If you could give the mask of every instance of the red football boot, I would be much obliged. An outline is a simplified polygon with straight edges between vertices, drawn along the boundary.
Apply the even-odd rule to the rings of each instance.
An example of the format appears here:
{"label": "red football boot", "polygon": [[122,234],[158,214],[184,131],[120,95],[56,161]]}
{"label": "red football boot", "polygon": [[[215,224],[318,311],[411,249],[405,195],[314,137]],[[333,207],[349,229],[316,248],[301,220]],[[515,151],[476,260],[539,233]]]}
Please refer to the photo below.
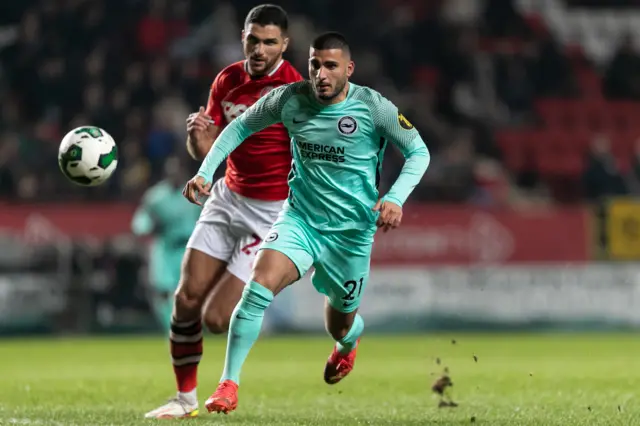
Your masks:
{"label": "red football boot", "polygon": [[351,372],[354,366],[357,351],[360,341],[358,338],[356,348],[347,354],[343,354],[339,353],[335,345],[334,346],[333,351],[327,361],[324,372],[324,379],[326,383],[331,385],[339,382]]}
{"label": "red football boot", "polygon": [[227,414],[237,408],[238,402],[238,398],[237,394],[238,390],[238,385],[230,380],[226,380],[219,384],[215,392],[206,401],[205,406],[209,413],[215,412]]}

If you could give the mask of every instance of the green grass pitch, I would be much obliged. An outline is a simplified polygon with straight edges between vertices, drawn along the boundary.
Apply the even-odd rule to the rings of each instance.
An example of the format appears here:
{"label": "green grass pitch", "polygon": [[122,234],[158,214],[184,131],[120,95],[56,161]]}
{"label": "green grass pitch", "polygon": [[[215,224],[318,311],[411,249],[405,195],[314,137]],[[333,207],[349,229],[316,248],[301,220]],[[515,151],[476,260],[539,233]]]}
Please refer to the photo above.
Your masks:
{"label": "green grass pitch", "polygon": [[[355,370],[343,382],[331,387],[322,382],[322,371],[332,343],[327,337],[265,337],[256,344],[245,367],[238,410],[226,416],[202,413],[198,419],[179,421],[197,424],[234,425],[333,425],[529,425],[640,425],[640,402],[637,396],[640,385],[640,340],[631,334],[447,334],[409,336],[367,335],[363,338]],[[0,425],[133,425],[158,423],[143,420],[142,416],[172,395],[174,387],[166,342],[160,337],[131,338],[0,340]],[[224,339],[207,336],[200,377],[199,398],[202,403],[214,389],[222,367]],[[450,396],[460,405],[456,408],[437,408],[438,398],[429,388],[445,367],[449,368],[454,385]]]}

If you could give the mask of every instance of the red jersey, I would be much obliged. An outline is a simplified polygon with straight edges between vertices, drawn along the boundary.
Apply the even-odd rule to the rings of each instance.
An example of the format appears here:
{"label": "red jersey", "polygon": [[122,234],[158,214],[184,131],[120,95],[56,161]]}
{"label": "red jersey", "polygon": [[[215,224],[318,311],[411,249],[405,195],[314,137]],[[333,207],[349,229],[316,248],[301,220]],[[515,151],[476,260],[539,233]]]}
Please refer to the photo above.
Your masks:
{"label": "red jersey", "polygon": [[[246,197],[268,201],[285,200],[289,191],[287,179],[291,166],[290,136],[283,124],[278,123],[252,135],[228,156],[225,177],[225,182],[231,190]],[[288,61],[282,60],[278,66],[269,74],[253,80],[246,69],[245,60],[232,64],[221,71],[212,84],[206,112],[218,127],[223,128],[272,89],[282,85],[304,80],[297,71]]]}

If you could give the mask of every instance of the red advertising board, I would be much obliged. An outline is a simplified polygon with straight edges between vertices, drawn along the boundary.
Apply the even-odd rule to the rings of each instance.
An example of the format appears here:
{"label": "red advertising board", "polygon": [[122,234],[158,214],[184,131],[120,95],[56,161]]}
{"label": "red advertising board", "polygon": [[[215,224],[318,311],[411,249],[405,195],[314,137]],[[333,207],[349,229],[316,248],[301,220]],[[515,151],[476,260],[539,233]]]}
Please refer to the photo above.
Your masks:
{"label": "red advertising board", "polygon": [[452,264],[550,262],[573,262],[588,261],[590,256],[589,212],[585,209],[579,208],[571,209],[567,208],[530,211],[515,211],[511,210],[497,211],[458,207],[424,206],[406,206],[402,226],[386,234],[378,233],[374,244],[373,261],[379,264]]}
{"label": "red advertising board", "polygon": [[90,236],[98,238],[105,238],[125,233],[129,233],[131,228],[131,222],[136,206],[128,203],[96,204],[45,204],[5,205],[0,203],[0,231],[11,230],[18,233],[30,235],[36,237],[38,233],[50,235],[64,235],[70,237]]}
{"label": "red advertising board", "polygon": [[[453,264],[547,262],[575,262],[588,261],[590,257],[589,213],[586,209],[574,208],[551,209],[540,211],[497,211],[477,209],[467,207],[417,206],[406,206],[402,227],[390,232],[377,234],[373,255],[373,262],[380,265]],[[51,238],[61,234],[71,237],[88,236],[103,238],[130,232],[130,222],[136,206],[128,204],[113,204],[27,205],[21,206],[0,204],[0,231],[8,229],[35,238],[41,237]]]}

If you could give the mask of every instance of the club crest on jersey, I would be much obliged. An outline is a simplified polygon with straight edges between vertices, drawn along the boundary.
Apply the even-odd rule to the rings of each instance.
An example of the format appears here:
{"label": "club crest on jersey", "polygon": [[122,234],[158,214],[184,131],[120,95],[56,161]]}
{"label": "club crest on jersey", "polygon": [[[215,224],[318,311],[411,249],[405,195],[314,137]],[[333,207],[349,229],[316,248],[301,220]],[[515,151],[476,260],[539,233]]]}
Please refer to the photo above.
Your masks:
{"label": "club crest on jersey", "polygon": [[271,91],[276,87],[272,86],[268,86],[264,88],[263,88],[260,93],[260,97],[262,97],[269,93]]}
{"label": "club crest on jersey", "polygon": [[223,113],[228,123],[230,123],[236,118],[245,112],[248,108],[246,105],[240,104],[237,105],[231,102],[223,101],[221,104],[223,108]]}
{"label": "club crest on jersey", "polygon": [[398,121],[401,127],[406,130],[410,130],[414,128],[414,126],[412,124],[403,114],[399,113],[398,114]]}
{"label": "club crest on jersey", "polygon": [[269,233],[265,240],[265,242],[272,242],[278,239],[278,233],[274,231],[274,232]]}
{"label": "club crest on jersey", "polygon": [[338,129],[342,134],[349,135],[353,134],[357,130],[358,126],[357,121],[353,118],[349,116],[346,116],[341,118],[338,122]]}

